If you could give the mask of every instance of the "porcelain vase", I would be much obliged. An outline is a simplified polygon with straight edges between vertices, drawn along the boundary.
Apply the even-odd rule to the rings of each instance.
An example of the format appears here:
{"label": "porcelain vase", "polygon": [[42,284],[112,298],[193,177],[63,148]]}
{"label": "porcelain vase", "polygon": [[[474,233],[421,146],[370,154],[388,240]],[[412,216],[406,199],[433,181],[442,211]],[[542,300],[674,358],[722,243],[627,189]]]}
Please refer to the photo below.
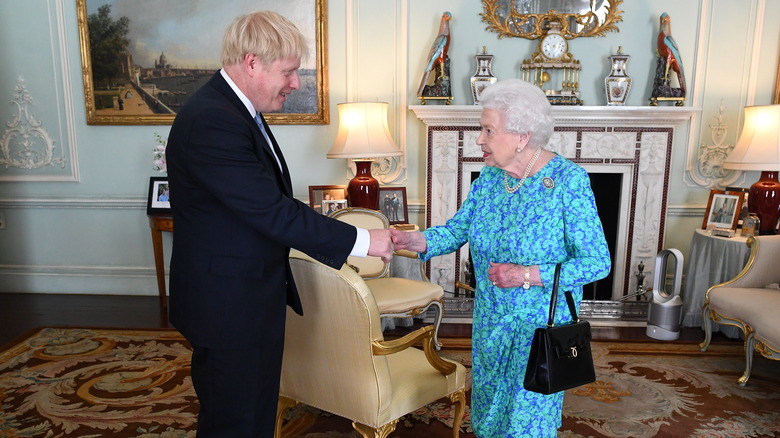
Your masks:
{"label": "porcelain vase", "polygon": [[618,53],[609,57],[611,64],[611,72],[605,79],[605,92],[608,106],[618,106],[625,105],[626,100],[630,90],[632,79],[626,74],[626,66],[627,62],[630,57],[629,55],[622,54],[622,50],[619,47]]}

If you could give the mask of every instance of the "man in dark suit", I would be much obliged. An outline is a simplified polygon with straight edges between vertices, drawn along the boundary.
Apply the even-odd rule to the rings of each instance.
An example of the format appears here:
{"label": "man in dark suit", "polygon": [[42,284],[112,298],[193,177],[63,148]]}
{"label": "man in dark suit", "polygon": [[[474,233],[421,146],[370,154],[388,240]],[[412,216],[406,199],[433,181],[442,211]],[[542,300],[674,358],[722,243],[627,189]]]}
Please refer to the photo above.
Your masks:
{"label": "man in dark suit", "polygon": [[393,257],[389,230],[365,230],[325,217],[294,198],[289,170],[270,129],[260,113],[280,111],[287,95],[299,87],[298,69],[307,44],[297,28],[285,18],[272,12],[258,12],[237,18],[226,30],[222,50],[222,69],[186,102],[177,116],[170,131],[166,153],[175,228],[170,269],[170,322],[192,343],[192,381],[200,402],[197,437],[269,437],[273,435],[282,359],[286,305],[302,315],[301,304],[288,262],[289,249],[294,247],[335,268],[340,268],[349,255]]}

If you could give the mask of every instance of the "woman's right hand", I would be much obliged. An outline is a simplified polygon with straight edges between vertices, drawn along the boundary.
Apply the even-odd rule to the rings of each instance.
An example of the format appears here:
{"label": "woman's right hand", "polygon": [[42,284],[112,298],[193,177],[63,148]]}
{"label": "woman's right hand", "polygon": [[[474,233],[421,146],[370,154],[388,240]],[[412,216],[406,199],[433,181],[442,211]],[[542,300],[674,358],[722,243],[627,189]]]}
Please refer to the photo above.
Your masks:
{"label": "woman's right hand", "polygon": [[427,242],[422,232],[418,231],[402,231],[390,228],[391,235],[395,250],[407,250],[417,252],[426,252],[427,248]]}

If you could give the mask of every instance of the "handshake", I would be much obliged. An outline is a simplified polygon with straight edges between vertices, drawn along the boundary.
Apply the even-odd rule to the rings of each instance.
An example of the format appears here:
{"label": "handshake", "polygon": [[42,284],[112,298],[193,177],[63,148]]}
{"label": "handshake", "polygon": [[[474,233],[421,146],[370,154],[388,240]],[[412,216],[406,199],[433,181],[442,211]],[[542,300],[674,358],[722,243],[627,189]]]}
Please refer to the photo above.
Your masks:
{"label": "handshake", "polygon": [[391,262],[394,251],[406,250],[416,252],[425,252],[427,248],[427,243],[423,234],[418,231],[400,231],[392,228],[387,230],[381,229],[369,230],[370,240],[368,255],[379,257],[386,263]]}

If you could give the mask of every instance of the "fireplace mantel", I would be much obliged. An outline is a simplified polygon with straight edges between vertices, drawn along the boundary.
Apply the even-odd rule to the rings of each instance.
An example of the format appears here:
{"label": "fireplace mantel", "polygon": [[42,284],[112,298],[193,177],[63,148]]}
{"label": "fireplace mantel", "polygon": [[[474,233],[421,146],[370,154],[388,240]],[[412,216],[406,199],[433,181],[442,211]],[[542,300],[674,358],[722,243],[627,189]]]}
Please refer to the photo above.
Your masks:
{"label": "fireplace mantel", "polygon": [[[693,115],[700,112],[700,108],[688,107],[612,106],[553,106],[552,112],[559,126],[584,125],[598,125],[609,124],[622,126],[627,125],[635,125],[659,127],[673,127],[691,119]],[[456,125],[477,125],[482,109],[480,105],[412,105],[409,107],[423,123],[429,126]]]}
{"label": "fireplace mantel", "polygon": [[[690,107],[570,106],[553,106],[556,128],[547,148],[583,166],[589,172],[622,174],[619,226],[614,254],[612,299],[619,299],[636,289],[637,283],[634,273],[640,261],[645,265],[645,288],[649,287],[656,254],[662,249],[665,224],[674,132],[679,126],[690,121],[701,109]],[[480,147],[475,144],[479,133],[479,119],[482,108],[478,105],[414,105],[409,107],[426,126],[427,152],[426,226],[443,224],[455,213],[467,195],[472,175],[484,166]],[[430,279],[450,291],[454,290],[455,281],[462,281],[466,268],[465,247],[454,253],[434,258],[430,264]]]}

